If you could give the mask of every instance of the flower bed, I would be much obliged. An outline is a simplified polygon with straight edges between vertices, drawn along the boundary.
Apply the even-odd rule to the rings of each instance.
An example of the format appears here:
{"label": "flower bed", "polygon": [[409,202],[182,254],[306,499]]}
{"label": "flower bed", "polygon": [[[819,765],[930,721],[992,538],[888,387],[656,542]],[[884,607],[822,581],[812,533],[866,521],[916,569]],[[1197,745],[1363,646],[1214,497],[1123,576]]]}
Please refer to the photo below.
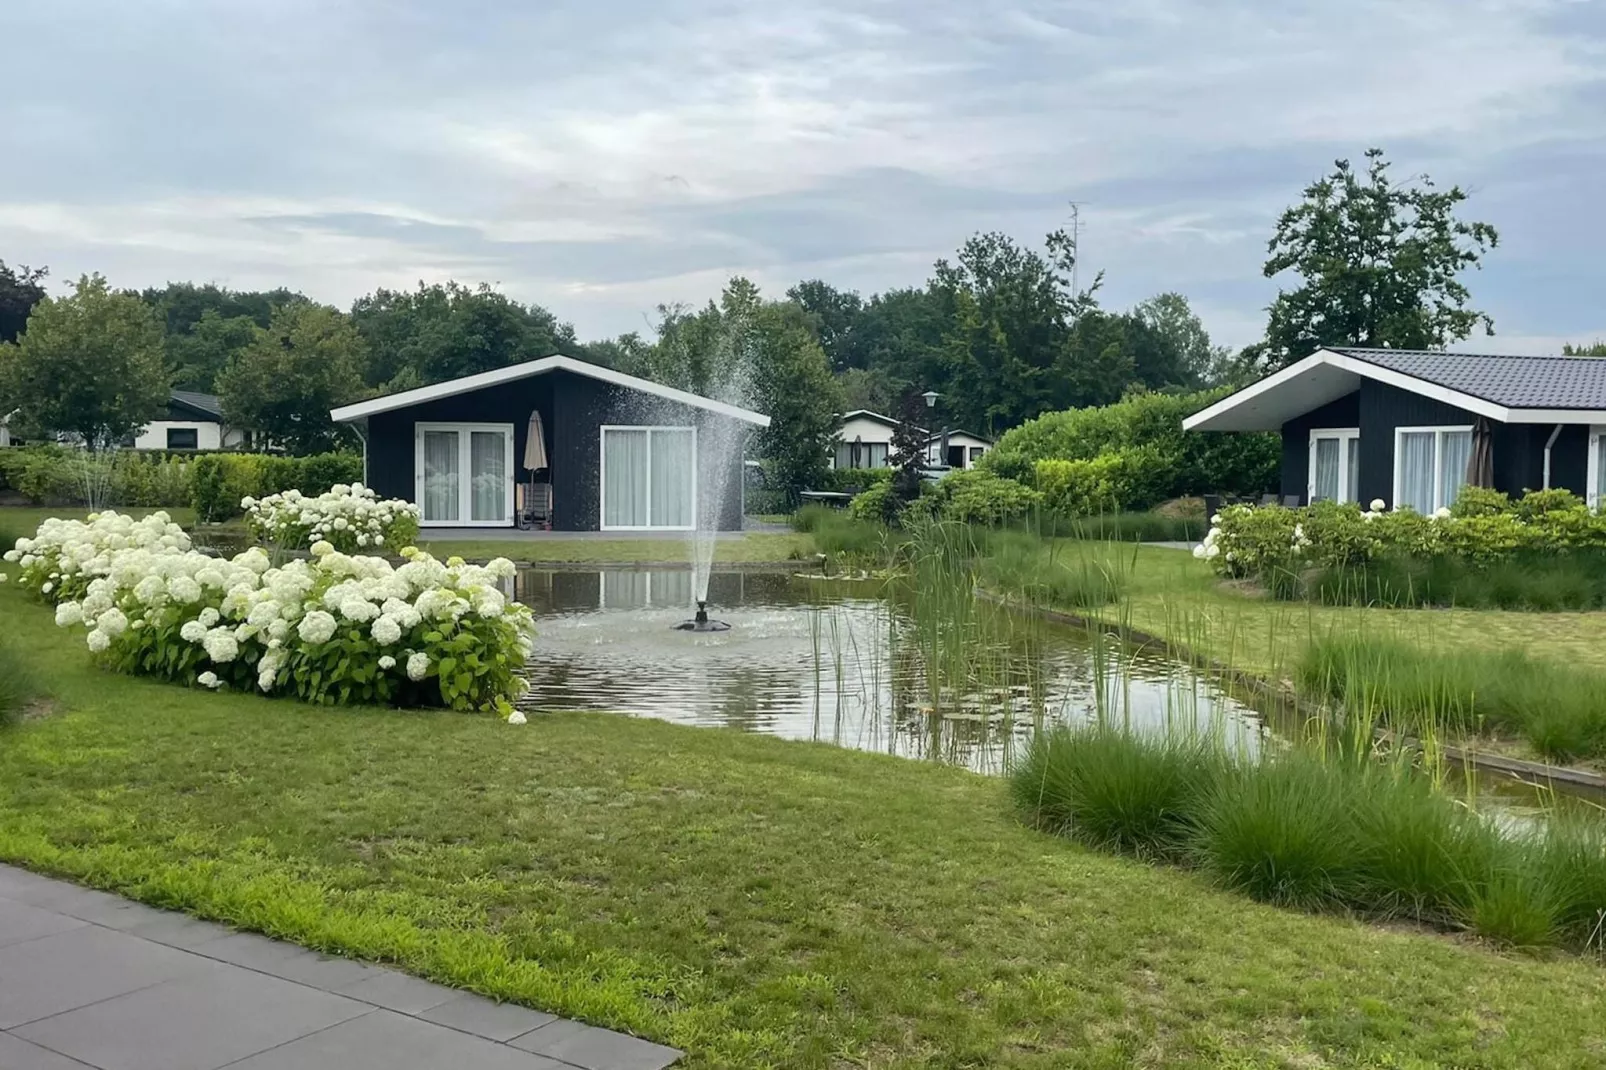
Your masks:
{"label": "flower bed", "polygon": [[296,695],[307,701],[337,705],[371,703],[492,710],[522,721],[509,704],[525,685],[517,670],[528,655],[534,629],[529,608],[506,600],[501,588],[515,567],[503,558],[481,568],[454,558],[444,564],[409,546],[396,568],[383,558],[346,555],[324,540],[314,544],[312,557],[274,568],[267,553],[256,547],[227,561],[194,551],[161,513],[140,522],[109,512],[84,523],[49,520],[5,556],[24,565],[18,581],[55,605],[58,626],[85,628],[88,650],[114,670],[210,687]]}
{"label": "flower bed", "polygon": [[1229,505],[1211,518],[1212,527],[1194,554],[1210,562],[1221,575],[1242,577],[1315,568],[1357,567],[1386,558],[1426,560],[1449,558],[1486,566],[1521,556],[1560,555],[1579,550],[1606,550],[1606,517],[1590,511],[1581,499],[1563,490],[1533,491],[1514,501],[1496,492],[1465,487],[1454,507],[1426,516],[1407,509],[1386,512],[1381,501],[1373,501],[1365,511],[1359,505],[1324,502],[1295,510],[1278,506]]}
{"label": "flower bed", "polygon": [[419,534],[419,507],[399,499],[378,499],[374,491],[360,484],[335,484],[330,491],[310,498],[293,489],[261,499],[246,497],[241,501],[250,529],[260,542],[281,547],[306,548],[321,540],[328,541],[338,552],[351,553],[370,548],[398,548],[412,544]]}

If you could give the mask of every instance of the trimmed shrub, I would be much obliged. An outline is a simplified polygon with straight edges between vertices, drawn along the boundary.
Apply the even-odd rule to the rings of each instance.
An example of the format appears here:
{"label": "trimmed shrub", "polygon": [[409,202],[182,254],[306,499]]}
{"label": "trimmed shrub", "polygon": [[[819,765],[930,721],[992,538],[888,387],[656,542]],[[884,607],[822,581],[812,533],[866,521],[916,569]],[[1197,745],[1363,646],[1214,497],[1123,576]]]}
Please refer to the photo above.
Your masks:
{"label": "trimmed shrub", "polygon": [[1035,490],[985,469],[978,468],[951,472],[932,486],[911,506],[934,518],[946,521],[993,526],[1024,520],[1042,505],[1042,495]]}
{"label": "trimmed shrub", "polygon": [[96,455],[51,444],[0,450],[0,488],[8,488],[24,496],[33,505],[78,505],[85,502],[90,483],[97,487],[97,496],[122,506],[147,507],[169,507],[190,504],[190,461],[188,457],[147,451],[118,450]]}
{"label": "trimmed shrub", "polygon": [[1190,394],[1136,393],[1112,405],[1047,413],[1006,432],[983,460],[983,466],[1017,481],[1030,482],[1036,463],[1044,460],[1091,461],[1110,454],[1142,449],[1150,459],[1119,497],[1118,508],[1145,509],[1164,499],[1209,493],[1260,494],[1276,488],[1281,457],[1280,435],[1272,434],[1184,434],[1181,419],[1231,393],[1229,388]]}
{"label": "trimmed shrub", "polygon": [[191,488],[193,505],[201,522],[216,523],[241,515],[245,498],[261,499],[293,489],[305,495],[315,497],[328,491],[336,484],[360,483],[362,479],[362,457],[356,453],[330,453],[299,458],[265,454],[217,453],[198,456],[194,461]]}

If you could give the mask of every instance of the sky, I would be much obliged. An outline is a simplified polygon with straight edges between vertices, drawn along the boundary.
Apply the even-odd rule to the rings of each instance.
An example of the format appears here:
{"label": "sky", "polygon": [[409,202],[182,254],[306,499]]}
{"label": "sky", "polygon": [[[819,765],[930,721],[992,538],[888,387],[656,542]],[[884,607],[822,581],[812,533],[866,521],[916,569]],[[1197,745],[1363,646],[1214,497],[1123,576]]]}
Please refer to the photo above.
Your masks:
{"label": "sky", "polygon": [[1217,342],[1238,346],[1258,339],[1278,283],[1260,274],[1276,216],[1337,159],[1384,147],[1400,179],[1422,174],[1470,192],[1464,216],[1496,225],[1501,244],[1466,281],[1497,330],[1460,348],[1535,353],[1606,336],[1606,0],[990,0],[793,0],[785,4],[671,0],[4,0],[0,15],[6,86],[0,93],[0,260],[49,266],[56,287],[92,270],[127,288],[184,280],[248,289],[286,286],[341,306],[374,289],[457,278],[548,307],[588,340],[647,328],[660,302],[704,302],[739,273],[776,296],[803,277],[868,292],[924,283],[933,263],[978,230],[1000,230],[1034,244],[1080,209],[1083,283],[1104,272],[1103,303],[1119,309],[1160,291],[1185,293]]}

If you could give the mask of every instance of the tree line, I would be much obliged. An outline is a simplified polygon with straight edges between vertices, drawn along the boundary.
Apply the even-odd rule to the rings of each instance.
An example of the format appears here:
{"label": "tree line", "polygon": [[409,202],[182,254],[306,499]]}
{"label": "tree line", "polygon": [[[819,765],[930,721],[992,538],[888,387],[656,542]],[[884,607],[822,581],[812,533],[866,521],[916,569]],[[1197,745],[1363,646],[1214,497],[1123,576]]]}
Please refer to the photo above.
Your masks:
{"label": "tree line", "polygon": [[777,296],[738,276],[702,308],[664,304],[650,330],[585,342],[557,314],[485,286],[420,283],[414,291],[377,289],[343,311],[286,288],[246,292],[184,281],[136,292],[115,290],[99,275],[80,279],[69,297],[48,298],[43,270],[0,266],[0,409],[22,433],[73,432],[89,443],[116,442],[160,413],[171,387],[219,395],[228,423],[262,432],[290,453],[319,452],[345,442],[327,414],[337,404],[480,372],[559,352],[766,411],[774,422],[759,444],[779,487],[800,489],[824,467],[839,413],[862,408],[900,415],[913,395],[934,390],[940,401],[932,421],[990,436],[1047,412],[1109,404],[1135,391],[1178,392],[1244,381],[1332,344],[1436,348],[1494,328],[1460,278],[1499,242],[1494,227],[1457,218],[1466,195],[1458,186],[1442,191],[1425,177],[1395,182],[1380,151],[1370,149],[1360,170],[1341,160],[1276,221],[1263,274],[1285,283],[1268,309],[1265,338],[1236,352],[1214,343],[1183,294],[1161,293],[1122,311],[1101,305],[1102,275],[1080,291],[1072,285],[1075,246],[1064,232],[1050,233],[1036,246],[994,231],[973,236],[950,258],[938,259],[924,283],[865,296],[821,279],[804,279]]}

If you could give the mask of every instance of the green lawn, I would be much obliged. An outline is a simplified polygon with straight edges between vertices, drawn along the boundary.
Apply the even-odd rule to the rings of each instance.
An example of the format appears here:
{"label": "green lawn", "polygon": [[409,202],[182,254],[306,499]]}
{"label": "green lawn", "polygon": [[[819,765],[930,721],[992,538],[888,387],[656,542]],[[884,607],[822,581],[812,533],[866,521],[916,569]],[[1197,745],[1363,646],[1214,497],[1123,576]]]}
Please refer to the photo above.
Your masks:
{"label": "green lawn", "polygon": [[[419,539],[419,546],[439,558],[460,556],[468,560],[485,560],[496,557],[506,557],[518,562],[631,563],[685,562],[689,555],[687,541],[678,539],[608,539],[454,540],[430,539],[427,532]],[[744,534],[738,539],[721,539],[715,541],[715,561],[725,563],[768,563],[807,558],[815,552],[812,537],[803,534],[754,532]]]}
{"label": "green lawn", "polygon": [[1278,602],[1240,585],[1222,582],[1207,564],[1180,550],[1139,546],[1128,600],[1104,612],[1109,619],[1123,619],[1135,628],[1179,642],[1247,671],[1274,677],[1286,675],[1312,636],[1334,628],[1387,632],[1427,645],[1495,650],[1518,649],[1567,663],[1606,667],[1606,613],[1539,613],[1489,610],[1397,609],[1316,606],[1301,602]]}
{"label": "green lawn", "polygon": [[0,858],[334,951],[397,962],[416,973],[687,1048],[686,1067],[1168,1067],[1597,1067],[1606,1062],[1605,974],[1598,962],[1499,954],[1456,939],[1281,911],[1213,890],[1198,876],[1105,856],[1026,829],[1008,809],[1003,784],[956,770],[807,744],[602,715],[541,716],[522,728],[467,714],[326,710],[109,676],[88,668],[82,646],[10,586],[0,588],[0,620],[50,684],[58,712],[0,734]]}
{"label": "green lawn", "polygon": [[[42,521],[52,517],[67,519],[84,519],[91,510],[80,508],[15,506],[0,506],[0,535],[14,533],[19,537],[23,535],[32,535]],[[188,528],[194,524],[196,517],[194,509],[189,507],[173,507],[161,510],[155,508],[117,507],[119,511],[139,518],[157,511],[166,511],[174,521]]]}

